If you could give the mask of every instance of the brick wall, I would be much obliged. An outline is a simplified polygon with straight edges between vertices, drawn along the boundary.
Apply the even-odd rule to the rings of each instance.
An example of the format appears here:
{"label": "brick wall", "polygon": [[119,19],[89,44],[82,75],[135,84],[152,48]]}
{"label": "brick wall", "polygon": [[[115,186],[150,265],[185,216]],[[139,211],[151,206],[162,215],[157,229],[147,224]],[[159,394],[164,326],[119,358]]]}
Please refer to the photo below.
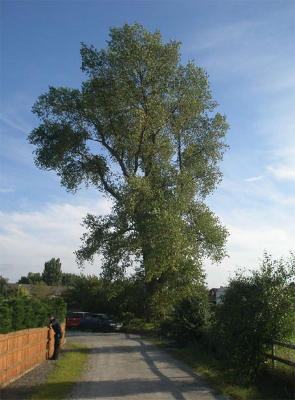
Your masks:
{"label": "brick wall", "polygon": [[[43,328],[28,329],[0,335],[0,387],[4,387],[10,383],[34,368],[43,361],[52,356],[54,349],[54,331],[45,327]],[[65,331],[65,324],[62,324],[62,330]],[[64,336],[63,334],[62,345],[64,341]]]}

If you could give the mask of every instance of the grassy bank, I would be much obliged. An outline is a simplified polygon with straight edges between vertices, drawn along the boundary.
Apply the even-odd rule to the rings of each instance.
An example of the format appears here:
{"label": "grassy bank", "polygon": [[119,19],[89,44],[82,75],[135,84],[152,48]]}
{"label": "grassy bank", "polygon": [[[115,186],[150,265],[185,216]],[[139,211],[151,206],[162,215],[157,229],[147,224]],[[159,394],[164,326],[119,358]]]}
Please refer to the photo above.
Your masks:
{"label": "grassy bank", "polygon": [[51,400],[64,399],[67,394],[70,393],[75,383],[77,378],[82,372],[88,357],[89,352],[90,350],[85,346],[78,344],[69,344],[61,359],[55,361],[56,367],[49,375],[46,383],[37,387],[35,393],[29,400]]}
{"label": "grassy bank", "polygon": [[274,378],[272,378],[270,364],[266,365],[265,371],[258,376],[254,383],[248,384],[238,381],[234,370],[229,368],[226,364],[214,357],[214,354],[205,351],[197,345],[182,349],[176,349],[172,352],[179,358],[190,364],[194,371],[203,375],[211,386],[218,392],[240,400],[273,399],[289,399],[293,398],[293,386],[292,382],[293,373],[292,368],[287,369],[279,367]]}
{"label": "grassy bank", "polygon": [[124,332],[128,333],[132,333],[150,336],[158,336],[158,333],[159,327],[152,322],[148,323],[144,319],[138,318],[134,318],[128,323],[124,324]]}

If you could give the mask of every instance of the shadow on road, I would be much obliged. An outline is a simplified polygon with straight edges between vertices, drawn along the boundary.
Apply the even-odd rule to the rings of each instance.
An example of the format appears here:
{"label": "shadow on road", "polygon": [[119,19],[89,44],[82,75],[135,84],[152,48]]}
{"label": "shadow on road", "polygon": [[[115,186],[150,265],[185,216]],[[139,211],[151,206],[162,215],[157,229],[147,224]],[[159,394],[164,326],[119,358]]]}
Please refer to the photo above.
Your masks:
{"label": "shadow on road", "polygon": [[[139,357],[145,361],[149,370],[154,374],[154,379],[127,379],[108,381],[104,381],[80,382],[76,387],[80,397],[75,397],[74,391],[71,398],[114,398],[126,396],[136,396],[139,398],[145,394],[160,393],[167,394],[172,398],[179,400],[185,400],[184,393],[192,392],[202,399],[210,397],[212,399],[221,399],[221,396],[215,396],[212,392],[206,385],[203,378],[194,373],[187,365],[175,359],[170,355],[166,353],[164,358],[162,352],[157,346],[152,343],[144,341],[142,338],[127,334],[123,334],[127,344],[125,345],[106,345],[99,347],[99,340],[96,346],[91,348],[91,354],[123,354],[127,355],[131,353],[135,354],[138,353]],[[180,370],[179,377],[173,375],[170,377],[169,370]],[[164,362],[165,366],[162,369],[157,366],[156,362]],[[82,391],[87,385],[87,395]],[[170,365],[171,366],[167,366],[167,360]]]}
{"label": "shadow on road", "polygon": [[[106,345],[99,347],[99,340],[95,343],[95,347],[91,347],[91,354],[117,354],[121,353],[128,356],[128,352],[134,354],[138,353],[138,358],[145,361],[149,370],[153,373],[154,377],[145,379],[144,377],[128,379],[112,380],[90,380],[86,374],[84,380],[76,383],[72,392],[67,398],[72,399],[92,399],[107,398],[111,399],[127,396],[134,396],[138,399],[148,394],[152,400],[154,394],[163,395],[163,398],[169,398],[179,400],[185,400],[190,393],[193,398],[204,399],[224,399],[225,397],[219,395],[215,395],[206,385],[203,378],[194,373],[188,366],[172,357],[168,354],[161,351],[157,346],[152,343],[148,343],[139,337],[132,335],[124,334],[124,342],[126,339],[126,345],[118,346]],[[56,392],[61,386],[68,385],[69,381],[60,383],[48,383],[47,386],[48,393]],[[1,399],[13,399],[13,394],[8,385],[3,392]],[[88,350],[80,349],[69,349],[63,351],[78,352],[83,352]],[[73,339],[77,336],[85,336],[85,333],[75,332]],[[157,362],[162,363],[161,368],[157,367]],[[97,371],[97,376],[99,379],[99,371]],[[112,334],[102,334],[105,335],[114,335]]]}
{"label": "shadow on road", "polygon": [[[185,400],[183,393],[195,392],[199,391],[201,398],[201,393],[204,392],[204,388],[198,388],[194,383],[188,384],[184,387],[181,380],[174,380],[172,385],[170,380],[162,376],[160,381],[150,381],[138,379],[126,379],[118,381],[85,381],[82,383],[83,387],[88,389],[82,391],[80,387],[81,383],[76,385],[72,393],[66,398],[71,399],[81,399],[118,398],[126,396],[135,396],[139,399],[143,395],[155,393],[170,393],[171,397],[178,400]],[[49,383],[46,385],[48,393],[53,393],[57,394],[65,385],[69,386],[70,382],[63,382],[61,383]],[[1,400],[16,400],[14,391],[10,393],[9,387],[6,387],[1,394]]]}
{"label": "shadow on road", "polygon": [[[159,368],[155,365],[155,361],[162,358],[161,357],[148,354],[153,348],[158,355],[158,349],[155,345],[149,344],[144,343],[141,339],[136,338],[132,338],[129,334],[125,334],[126,338],[129,340],[137,342],[140,346],[140,352],[143,357],[152,371],[161,381],[161,383],[165,385],[165,387],[169,388],[168,393],[170,391],[173,396],[177,399],[185,399],[182,394],[182,392],[192,391],[196,391],[205,392],[212,391],[206,387],[203,379],[192,371],[189,367],[182,363],[170,357],[171,368],[176,368],[180,369],[187,374],[193,378],[194,380],[186,386],[182,386],[176,390],[171,390],[175,385],[177,389],[178,384],[177,380],[173,379],[173,381],[161,372]],[[211,394],[213,398],[217,398],[212,392]]]}

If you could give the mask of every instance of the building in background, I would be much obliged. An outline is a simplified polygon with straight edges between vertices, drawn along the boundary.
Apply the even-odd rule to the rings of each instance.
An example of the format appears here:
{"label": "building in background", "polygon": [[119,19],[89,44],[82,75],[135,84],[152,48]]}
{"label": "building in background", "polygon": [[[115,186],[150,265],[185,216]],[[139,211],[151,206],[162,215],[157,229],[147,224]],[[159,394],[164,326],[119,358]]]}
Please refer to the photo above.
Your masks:
{"label": "building in background", "polygon": [[218,304],[222,303],[222,297],[224,296],[227,289],[227,287],[220,286],[222,287],[218,288],[211,288],[209,291],[209,301],[214,304]]}

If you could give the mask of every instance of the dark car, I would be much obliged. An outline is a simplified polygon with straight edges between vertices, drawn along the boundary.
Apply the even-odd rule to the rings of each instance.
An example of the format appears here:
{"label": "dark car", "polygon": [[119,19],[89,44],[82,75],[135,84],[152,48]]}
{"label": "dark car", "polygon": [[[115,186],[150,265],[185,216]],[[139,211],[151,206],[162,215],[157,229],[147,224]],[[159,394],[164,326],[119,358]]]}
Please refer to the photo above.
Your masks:
{"label": "dark car", "polygon": [[71,312],[66,318],[66,326],[69,330],[70,329],[73,327],[78,327],[82,318],[86,315],[90,313],[87,312]]}
{"label": "dark car", "polygon": [[79,329],[84,330],[89,329],[93,331],[97,331],[106,332],[117,331],[121,329],[123,325],[122,323],[111,320],[106,314],[96,313],[91,313],[82,318],[80,322]]}

